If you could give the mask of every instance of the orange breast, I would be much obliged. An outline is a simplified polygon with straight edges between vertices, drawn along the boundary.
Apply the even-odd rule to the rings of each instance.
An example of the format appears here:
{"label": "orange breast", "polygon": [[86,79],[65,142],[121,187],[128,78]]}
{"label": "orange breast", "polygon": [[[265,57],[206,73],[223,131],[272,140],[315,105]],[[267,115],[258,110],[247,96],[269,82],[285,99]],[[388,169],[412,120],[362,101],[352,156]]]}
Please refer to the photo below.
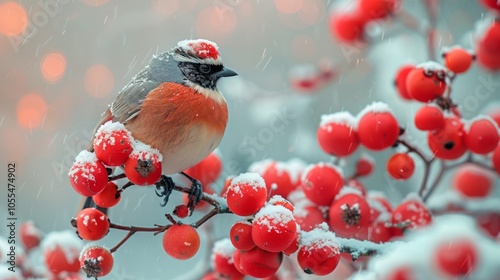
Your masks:
{"label": "orange breast", "polygon": [[160,150],[165,156],[178,149],[186,143],[192,143],[197,141],[191,138],[196,137],[196,133],[192,133],[193,128],[200,127],[207,129],[220,137],[224,134],[228,118],[227,104],[223,101],[219,103],[212,99],[205,96],[186,86],[175,83],[163,83],[157,88],[149,93],[143,103],[140,112],[136,118],[127,123],[127,127],[135,138]]}

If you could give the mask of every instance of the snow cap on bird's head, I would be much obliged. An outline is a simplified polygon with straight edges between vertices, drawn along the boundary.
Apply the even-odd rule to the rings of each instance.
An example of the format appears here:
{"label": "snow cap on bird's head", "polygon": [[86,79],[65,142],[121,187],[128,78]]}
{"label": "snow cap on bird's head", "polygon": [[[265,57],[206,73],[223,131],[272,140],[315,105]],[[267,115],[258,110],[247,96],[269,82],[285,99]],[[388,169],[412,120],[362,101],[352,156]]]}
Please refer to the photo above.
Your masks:
{"label": "snow cap on bird's head", "polygon": [[173,56],[175,60],[182,62],[191,62],[195,63],[206,64],[221,65],[222,61],[218,51],[218,46],[213,42],[203,39],[192,39],[190,40],[185,40],[178,42],[177,46],[173,50]]}

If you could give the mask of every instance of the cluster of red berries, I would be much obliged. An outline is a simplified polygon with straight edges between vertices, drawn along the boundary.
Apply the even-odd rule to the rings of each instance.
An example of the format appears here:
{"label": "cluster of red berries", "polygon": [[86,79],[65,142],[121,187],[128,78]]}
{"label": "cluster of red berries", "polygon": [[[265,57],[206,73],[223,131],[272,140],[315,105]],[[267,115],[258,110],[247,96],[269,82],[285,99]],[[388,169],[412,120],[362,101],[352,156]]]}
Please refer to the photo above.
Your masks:
{"label": "cluster of red berries", "polygon": [[337,75],[336,71],[330,63],[322,62],[318,65],[298,65],[292,68],[289,73],[290,81],[291,86],[298,92],[302,92],[309,93],[320,90],[326,85],[330,83]]}
{"label": "cluster of red berries", "polygon": [[330,17],[330,29],[334,37],[338,39],[339,42],[350,44],[362,43],[366,41],[365,30],[368,24],[374,21],[387,19],[398,10],[400,4],[400,0],[358,0],[354,5],[341,10],[335,10]]}

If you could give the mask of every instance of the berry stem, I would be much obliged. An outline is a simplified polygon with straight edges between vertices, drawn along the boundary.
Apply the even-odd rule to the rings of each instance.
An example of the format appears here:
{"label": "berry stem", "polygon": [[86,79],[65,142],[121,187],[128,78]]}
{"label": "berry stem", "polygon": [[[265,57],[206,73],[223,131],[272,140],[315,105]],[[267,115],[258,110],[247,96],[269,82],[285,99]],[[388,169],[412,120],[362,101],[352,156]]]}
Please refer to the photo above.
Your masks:
{"label": "berry stem", "polygon": [[130,230],[124,238],[115,246],[111,249],[110,250],[111,253],[113,253],[119,249],[133,234],[135,234],[136,231],[134,230]]}
{"label": "berry stem", "polygon": [[427,186],[429,178],[432,163],[435,159],[435,157],[428,159],[420,149],[415,145],[403,139],[398,141],[403,145],[408,148],[408,152],[412,152],[416,154],[421,158],[425,165],[423,178],[419,188],[418,193],[420,197],[423,197],[423,194]]}
{"label": "berry stem", "polygon": [[108,176],[108,181],[113,181],[121,179],[126,177],[127,176],[123,173],[121,174],[120,174],[113,176]]}

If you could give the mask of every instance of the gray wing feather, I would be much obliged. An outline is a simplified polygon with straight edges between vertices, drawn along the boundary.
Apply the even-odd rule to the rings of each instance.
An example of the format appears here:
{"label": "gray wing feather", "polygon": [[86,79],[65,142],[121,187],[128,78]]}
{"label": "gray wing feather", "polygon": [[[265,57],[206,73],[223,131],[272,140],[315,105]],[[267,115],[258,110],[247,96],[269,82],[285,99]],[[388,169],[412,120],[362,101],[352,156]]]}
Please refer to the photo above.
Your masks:
{"label": "gray wing feather", "polygon": [[115,120],[124,124],[135,117],[140,110],[143,101],[146,97],[149,92],[157,87],[162,83],[157,82],[147,81],[141,81],[143,82],[133,83],[133,82],[126,86],[118,95],[115,100],[112,104],[110,110]]}

